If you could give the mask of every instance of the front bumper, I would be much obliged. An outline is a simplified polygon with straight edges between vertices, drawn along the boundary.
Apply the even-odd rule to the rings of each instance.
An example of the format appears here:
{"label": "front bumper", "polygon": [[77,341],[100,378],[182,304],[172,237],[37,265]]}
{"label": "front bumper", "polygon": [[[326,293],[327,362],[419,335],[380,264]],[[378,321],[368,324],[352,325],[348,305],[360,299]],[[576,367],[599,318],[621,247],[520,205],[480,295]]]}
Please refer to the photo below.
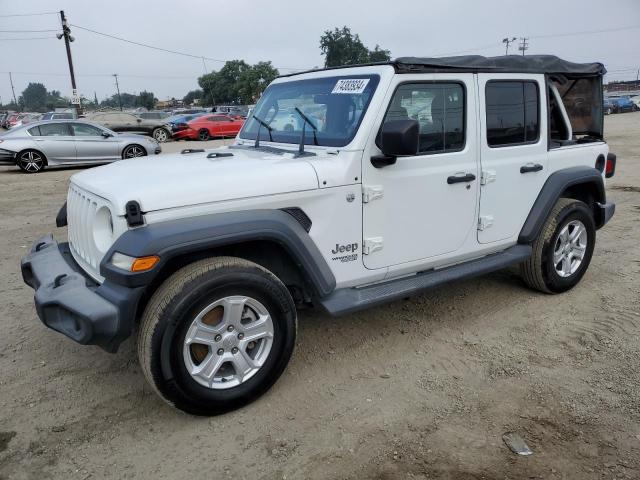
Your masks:
{"label": "front bumper", "polygon": [[189,129],[182,129],[184,130],[180,130],[172,132],[172,136],[174,140],[187,139],[197,139],[197,133],[195,130]]}
{"label": "front bumper", "polygon": [[24,282],[35,290],[34,300],[38,316],[46,326],[65,335],[78,343],[98,345],[109,352],[116,352],[119,346],[132,332],[135,322],[138,301],[144,289],[123,287],[107,280],[101,285],[89,278],[73,259],[67,243],[57,243],[49,233],[37,240],[32,246],[30,253],[21,260],[21,268]]}

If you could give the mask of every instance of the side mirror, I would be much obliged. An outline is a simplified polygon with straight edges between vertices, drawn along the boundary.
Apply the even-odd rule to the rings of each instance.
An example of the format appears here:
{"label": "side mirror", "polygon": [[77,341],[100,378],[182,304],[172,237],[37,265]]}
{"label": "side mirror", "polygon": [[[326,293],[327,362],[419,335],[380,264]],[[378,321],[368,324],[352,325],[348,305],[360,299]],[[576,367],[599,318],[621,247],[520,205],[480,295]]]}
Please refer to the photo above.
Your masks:
{"label": "side mirror", "polygon": [[111,136],[113,135],[108,132],[102,132],[102,137],[107,138],[113,137]]}
{"label": "side mirror", "polygon": [[141,118],[137,118],[137,122],[139,123],[143,121],[142,120]]}
{"label": "side mirror", "polygon": [[377,168],[395,164],[398,157],[416,155],[418,151],[419,143],[419,122],[415,120],[393,120],[383,124],[379,140],[379,145],[384,155],[378,155],[371,158],[372,165]]}

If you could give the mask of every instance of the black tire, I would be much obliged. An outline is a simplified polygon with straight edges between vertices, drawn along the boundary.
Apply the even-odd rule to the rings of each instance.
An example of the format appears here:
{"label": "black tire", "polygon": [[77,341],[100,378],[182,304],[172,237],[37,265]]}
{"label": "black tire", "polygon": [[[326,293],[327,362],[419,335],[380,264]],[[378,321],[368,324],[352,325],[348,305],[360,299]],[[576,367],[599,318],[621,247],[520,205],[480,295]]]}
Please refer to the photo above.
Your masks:
{"label": "black tire", "polygon": [[132,144],[127,146],[123,149],[122,155],[122,159],[142,157],[147,156],[147,152],[145,148],[140,145],[136,144]]}
{"label": "black tire", "polygon": [[[167,279],[152,296],[143,314],[138,335],[138,355],[141,366],[147,380],[161,397],[172,406],[194,415],[216,415],[236,409],[251,402],[266,392],[279,378],[289,361],[293,351],[297,326],[295,305],[289,291],[275,275],[257,264],[234,257],[215,257],[195,262],[182,268]],[[216,389],[201,385],[188,371],[183,354],[186,334],[196,316],[215,301],[230,296],[245,296],[258,301],[267,309],[273,324],[273,336],[270,349],[261,367],[244,382],[229,388]],[[223,340],[218,346],[228,347]],[[213,348],[206,354],[213,356]]]}
{"label": "black tire", "polygon": [[155,128],[152,133],[153,138],[160,143],[162,143],[166,142],[171,138],[171,134],[167,129],[160,127],[159,128]]}
{"label": "black tire", "polygon": [[198,140],[203,141],[207,141],[211,138],[210,133],[208,130],[203,128],[204,129],[199,130],[198,135]]}
{"label": "black tire", "polygon": [[23,173],[31,174],[41,172],[47,165],[47,160],[44,154],[34,149],[27,149],[20,152],[16,155],[16,163],[17,165]]}
{"label": "black tire", "polygon": [[[572,288],[581,280],[589,265],[594,249],[596,237],[596,229],[592,211],[585,203],[574,199],[560,198],[553,208],[537,239],[533,242],[533,252],[531,258],[521,265],[521,274],[526,284],[530,287],[545,293],[555,294],[564,292]],[[587,242],[584,255],[578,268],[568,276],[564,277],[559,274],[554,263],[554,251],[558,245],[560,232],[573,221],[580,221],[585,226]]]}

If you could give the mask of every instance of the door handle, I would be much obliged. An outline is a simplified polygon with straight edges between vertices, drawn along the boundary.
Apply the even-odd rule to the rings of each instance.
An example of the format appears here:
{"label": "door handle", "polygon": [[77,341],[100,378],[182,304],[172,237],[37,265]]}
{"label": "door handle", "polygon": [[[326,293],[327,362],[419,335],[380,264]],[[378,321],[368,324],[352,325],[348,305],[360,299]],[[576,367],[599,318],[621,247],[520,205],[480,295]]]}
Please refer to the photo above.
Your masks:
{"label": "door handle", "polygon": [[450,176],[446,179],[448,184],[463,183],[475,181],[476,177],[474,174],[468,173],[467,174]]}
{"label": "door handle", "polygon": [[527,164],[525,165],[520,167],[520,173],[522,174],[531,172],[535,172],[543,170],[543,166],[540,164]]}
{"label": "door handle", "polygon": [[36,138],[35,137],[34,141],[39,142],[45,141],[43,140],[45,139]]}

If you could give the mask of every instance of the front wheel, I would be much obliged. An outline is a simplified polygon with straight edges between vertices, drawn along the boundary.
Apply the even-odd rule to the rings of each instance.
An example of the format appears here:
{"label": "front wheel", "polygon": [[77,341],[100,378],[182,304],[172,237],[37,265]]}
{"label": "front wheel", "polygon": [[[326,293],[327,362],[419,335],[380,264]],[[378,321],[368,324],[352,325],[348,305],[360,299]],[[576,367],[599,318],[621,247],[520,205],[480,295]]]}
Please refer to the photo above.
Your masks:
{"label": "front wheel", "polygon": [[122,157],[124,159],[146,156],[147,154],[146,150],[142,146],[138,145],[129,145],[123,150]]}
{"label": "front wheel", "polygon": [[254,400],[267,391],[280,376],[292,355],[296,333],[296,313],[293,299],[284,284],[273,274],[255,263],[232,257],[216,257],[192,263],[175,273],[164,282],[151,298],[143,315],[138,336],[138,356],[146,379],[166,402],[188,413],[199,415],[215,415],[238,408]]}
{"label": "front wheel", "polygon": [[546,293],[561,293],[574,287],[581,279],[588,267],[594,250],[596,235],[595,223],[591,209],[583,202],[567,198],[560,198],[554,207],[533,246],[532,256],[521,267],[521,271],[524,281],[530,287]]}
{"label": "front wheel", "polygon": [[162,128],[156,128],[152,133],[153,138],[160,143],[163,143],[168,141],[170,137],[170,134],[166,129]]}
{"label": "front wheel", "polygon": [[27,173],[37,173],[44,169],[46,165],[46,159],[43,154],[35,150],[26,150],[21,152],[17,156],[16,163],[22,172]]}

